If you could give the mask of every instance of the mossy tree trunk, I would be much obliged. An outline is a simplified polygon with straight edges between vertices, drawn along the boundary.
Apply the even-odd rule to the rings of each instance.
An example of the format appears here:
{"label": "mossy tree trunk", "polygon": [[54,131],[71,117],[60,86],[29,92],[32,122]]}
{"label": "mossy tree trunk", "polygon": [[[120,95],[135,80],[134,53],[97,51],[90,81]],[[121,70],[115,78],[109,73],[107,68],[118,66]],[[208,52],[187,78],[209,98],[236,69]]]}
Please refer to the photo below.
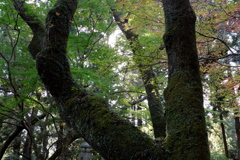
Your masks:
{"label": "mossy tree trunk", "polygon": [[164,37],[164,41],[168,56],[168,66],[169,75],[168,80],[168,85],[165,91],[166,107],[166,111],[167,131],[168,135],[166,139],[166,149],[169,150],[169,159],[209,160],[210,159],[209,154],[208,140],[207,136],[203,103],[203,94],[201,80],[199,70],[199,66],[196,46],[195,27],[196,16],[190,4],[189,0],[163,0],[163,2],[165,17],[166,29]]}
{"label": "mossy tree trunk", "polygon": [[[78,4],[78,0],[57,0],[56,4],[49,12],[46,19],[45,34],[45,40],[40,53],[37,57],[37,68],[39,75],[47,89],[49,90],[57,103],[60,114],[63,120],[76,131],[77,136],[81,136],[97,151],[106,159],[121,160],[135,159],[140,160],[162,160],[184,159],[205,160],[209,159],[209,153],[205,125],[204,112],[202,104],[202,89],[197,58],[197,54],[195,42],[195,31],[194,29],[195,17],[188,0],[164,0],[164,5],[167,29],[166,27],[165,41],[169,59],[169,83],[165,93],[167,109],[166,113],[168,130],[168,135],[164,148],[158,147],[149,136],[143,133],[135,127],[129,122],[123,119],[108,109],[108,105],[106,101],[96,96],[85,91],[82,86],[78,86],[72,78],[66,54],[66,50],[69,31],[69,27]],[[41,43],[35,45],[43,45]]]}
{"label": "mossy tree trunk", "polygon": [[54,98],[57,103],[61,117],[70,127],[74,128],[77,134],[80,135],[96,150],[106,159],[114,159],[112,160],[120,159],[124,160],[129,159],[152,159],[152,160],[165,158],[161,155],[163,150],[157,146],[150,137],[135,127],[128,121],[123,119],[109,109],[106,101],[85,91],[82,86],[78,86],[72,78],[69,67],[69,64],[66,55],[66,50],[70,24],[77,6],[77,0],[58,0],[54,6],[49,12],[46,19],[45,41],[42,52],[37,57],[37,67],[38,73],[41,79]]}

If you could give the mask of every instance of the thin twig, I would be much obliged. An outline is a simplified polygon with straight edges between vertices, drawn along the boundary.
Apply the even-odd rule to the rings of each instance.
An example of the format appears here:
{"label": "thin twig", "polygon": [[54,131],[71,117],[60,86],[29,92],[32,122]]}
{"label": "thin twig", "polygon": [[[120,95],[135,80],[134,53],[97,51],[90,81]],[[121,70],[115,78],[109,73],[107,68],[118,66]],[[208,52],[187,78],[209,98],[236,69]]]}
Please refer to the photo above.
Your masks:
{"label": "thin twig", "polygon": [[233,55],[234,53],[232,50],[225,41],[217,37],[209,36],[208,36],[197,31],[195,32],[202,36],[216,40],[220,41],[222,43],[226,46],[228,50],[232,52]]}

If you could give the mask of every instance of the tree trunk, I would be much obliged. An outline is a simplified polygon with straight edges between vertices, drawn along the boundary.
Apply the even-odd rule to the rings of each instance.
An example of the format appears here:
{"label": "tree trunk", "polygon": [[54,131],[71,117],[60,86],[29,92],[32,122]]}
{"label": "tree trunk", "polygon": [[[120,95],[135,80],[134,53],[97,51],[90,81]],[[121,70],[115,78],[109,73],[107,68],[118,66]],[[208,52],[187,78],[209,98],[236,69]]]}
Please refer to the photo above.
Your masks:
{"label": "tree trunk", "polygon": [[21,142],[22,142],[21,138],[21,134],[18,134],[17,138],[16,136],[13,142],[11,143],[13,143],[12,148],[13,146],[13,154],[16,159],[19,159],[19,155],[21,148]]}
{"label": "tree trunk", "polygon": [[2,158],[5,152],[13,140],[17,137],[20,132],[21,134],[21,132],[24,128],[25,127],[17,126],[15,130],[10,134],[6,140],[2,145],[0,149],[0,160]]}
{"label": "tree trunk", "polygon": [[[0,148],[0,159],[2,158],[5,152],[14,139],[21,133],[24,128],[25,130],[25,127],[24,126],[20,126],[20,125],[16,127],[14,131],[10,134],[6,140],[2,145]],[[43,119],[46,115],[47,114],[42,114],[41,116],[37,117],[32,120],[32,124],[36,124],[39,120]]]}
{"label": "tree trunk", "polygon": [[32,144],[31,139],[29,134],[27,134],[26,140],[25,140],[23,148],[23,156],[24,154],[23,160],[26,160],[31,159],[32,148]]}
{"label": "tree trunk", "polygon": [[[223,141],[225,154],[226,157],[229,158],[229,155],[227,142],[225,130],[225,127],[223,123],[221,122],[220,124],[222,132]],[[219,117],[220,121],[223,121],[223,117],[222,113],[221,113],[220,113]],[[222,112],[220,107],[219,110],[219,111]]]}
{"label": "tree trunk", "polygon": [[74,128],[78,134],[83,136],[86,141],[106,159],[120,159],[124,160],[129,159],[162,159],[164,158],[159,156],[162,154],[162,149],[157,147],[149,136],[139,130],[128,121],[124,120],[113,112],[108,109],[106,101],[100,98],[88,93],[80,86],[76,85],[75,81],[73,80],[70,72],[69,65],[66,55],[66,50],[70,23],[77,6],[77,0],[58,0],[53,8],[49,12],[46,21],[46,40],[43,51],[37,56],[37,68],[41,79],[54,98],[58,105],[60,114],[64,121],[66,121],[68,125]]}
{"label": "tree trunk", "polygon": [[42,50],[42,46],[44,39],[45,36],[44,31],[45,31],[44,27],[44,23],[41,23],[43,22],[39,20],[38,16],[34,15],[34,17],[31,13],[25,14],[25,12],[29,12],[29,11],[25,5],[25,0],[13,0],[15,9],[19,12],[19,14],[30,27],[33,33],[33,37],[29,45],[28,44],[28,49],[34,59],[36,59],[36,55]]}
{"label": "tree trunk", "polygon": [[132,29],[125,29],[129,26],[128,22],[128,18],[125,18],[123,22],[123,20],[122,13],[118,12],[114,9],[111,9],[115,20],[120,29],[123,33],[130,44],[132,49],[134,62],[137,64],[140,74],[140,76],[143,82],[147,95],[148,104],[152,122],[154,131],[154,134],[155,138],[164,138],[166,135],[166,124],[165,120],[163,107],[160,100],[158,89],[158,85],[156,76],[154,73],[152,66],[143,64],[143,61],[146,61],[146,59],[142,60],[141,56],[146,55],[146,54],[138,39],[138,35],[134,34]]}
{"label": "tree trunk", "polygon": [[238,160],[240,160],[240,118],[239,117],[235,117],[235,125],[237,140],[237,146],[238,156]]}
{"label": "tree trunk", "polygon": [[190,4],[189,0],[163,0],[163,4],[165,17],[166,31],[165,30],[164,41],[168,56],[168,69],[169,73],[168,80],[168,84],[164,94],[166,102],[166,106],[167,136],[165,144],[165,148],[170,151],[168,159],[197,160],[209,160],[210,158],[204,111],[203,104],[203,94],[201,80],[199,70],[199,66],[196,46],[195,25],[196,16]]}
{"label": "tree trunk", "polygon": [[169,83],[165,93],[167,109],[166,114],[167,119],[168,135],[164,149],[158,147],[149,136],[139,130],[128,121],[123,119],[115,113],[108,109],[108,105],[105,100],[85,91],[83,87],[77,85],[73,79],[70,72],[69,65],[66,55],[66,50],[70,23],[77,6],[78,0],[58,0],[55,5],[49,12],[46,19],[45,42],[42,51],[37,57],[37,67],[38,73],[43,82],[54,98],[58,105],[59,111],[62,118],[70,127],[74,128],[77,134],[82,137],[97,151],[106,159],[121,160],[133,159],[142,160],[171,160],[175,159],[204,160],[209,160],[209,151],[207,141],[207,136],[202,99],[202,91],[201,80],[199,74],[199,70],[195,40],[195,17],[188,0],[163,0],[166,19],[166,33],[164,38],[169,58]]}

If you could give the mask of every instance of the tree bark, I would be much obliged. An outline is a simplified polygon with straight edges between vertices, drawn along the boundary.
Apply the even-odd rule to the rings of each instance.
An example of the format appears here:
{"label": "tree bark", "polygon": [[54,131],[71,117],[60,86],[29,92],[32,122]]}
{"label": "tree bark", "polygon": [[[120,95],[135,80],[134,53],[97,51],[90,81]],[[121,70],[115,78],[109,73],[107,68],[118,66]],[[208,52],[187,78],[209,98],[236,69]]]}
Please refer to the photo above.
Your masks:
{"label": "tree bark", "polygon": [[32,144],[30,135],[28,133],[26,139],[27,140],[25,140],[23,148],[23,153],[24,157],[21,159],[26,160],[32,159],[31,158],[32,148]]}
{"label": "tree bark", "polygon": [[164,42],[166,47],[168,58],[168,69],[169,73],[168,78],[168,85],[164,93],[166,102],[166,106],[167,136],[165,144],[165,148],[170,151],[168,159],[210,160],[208,142],[203,104],[203,94],[201,80],[199,70],[199,66],[196,46],[195,27],[196,16],[190,4],[189,0],[163,0],[163,5],[164,9],[166,30],[165,29]]}
{"label": "tree bark", "polygon": [[[52,155],[52,156],[48,158],[48,160],[65,159],[66,159],[66,156],[68,155],[64,154],[68,151],[68,146],[74,141],[79,138],[81,138],[77,136],[75,131],[71,129],[68,129],[68,130],[65,136],[63,138],[64,132],[63,134],[64,130],[63,128],[60,124],[60,130],[58,134],[58,139],[56,143],[57,144],[56,149],[56,150]],[[63,158],[64,156],[65,158]]]}
{"label": "tree bark", "polygon": [[21,148],[21,134],[17,134],[19,135],[13,139],[15,140],[12,142],[13,152],[14,158],[15,156],[17,160],[18,159],[20,158],[19,155]]}

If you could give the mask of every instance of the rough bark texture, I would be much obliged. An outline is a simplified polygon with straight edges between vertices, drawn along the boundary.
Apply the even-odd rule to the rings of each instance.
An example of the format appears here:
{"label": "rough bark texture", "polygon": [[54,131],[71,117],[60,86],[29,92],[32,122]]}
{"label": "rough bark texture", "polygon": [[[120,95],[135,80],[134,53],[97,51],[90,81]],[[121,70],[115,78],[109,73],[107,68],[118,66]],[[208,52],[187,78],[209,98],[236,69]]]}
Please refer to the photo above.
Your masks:
{"label": "rough bark texture", "polygon": [[66,49],[70,23],[77,6],[77,0],[58,0],[52,10],[50,10],[46,20],[46,40],[43,51],[37,56],[37,67],[40,77],[45,85],[57,102],[62,119],[67,122],[68,125],[74,128],[76,132],[80,135],[96,150],[106,159],[120,159],[124,160],[129,159],[151,159],[156,160],[165,158],[160,156],[163,149],[157,147],[149,136],[143,133],[135,127],[129,122],[123,119],[108,109],[106,101],[86,92],[81,86],[77,86],[74,80],[72,79],[66,55]]}
{"label": "rough bark texture", "polygon": [[209,160],[210,158],[206,128],[203,104],[203,95],[200,75],[199,72],[199,66],[196,46],[195,29],[195,24],[196,16],[190,5],[189,0],[163,0],[164,11],[165,15],[166,31],[165,30],[164,40],[168,56],[169,72],[169,80],[168,85],[165,91],[166,106],[167,134],[165,147],[168,152],[169,150],[169,159],[188,160]]}
{"label": "rough bark texture", "polygon": [[138,35],[134,34],[132,30],[133,29],[126,29],[128,26],[128,19],[123,20],[123,18],[122,13],[116,11],[116,10],[112,9],[112,12],[116,22],[123,33],[129,42],[130,43],[134,58],[135,62],[138,66],[139,72],[145,88],[147,95],[148,104],[150,112],[152,122],[154,131],[154,134],[155,138],[164,138],[166,135],[166,126],[163,107],[160,100],[158,89],[158,85],[156,76],[154,73],[152,66],[146,65],[145,66],[142,62],[147,59],[141,59],[141,55],[142,56],[146,54],[138,39]]}

